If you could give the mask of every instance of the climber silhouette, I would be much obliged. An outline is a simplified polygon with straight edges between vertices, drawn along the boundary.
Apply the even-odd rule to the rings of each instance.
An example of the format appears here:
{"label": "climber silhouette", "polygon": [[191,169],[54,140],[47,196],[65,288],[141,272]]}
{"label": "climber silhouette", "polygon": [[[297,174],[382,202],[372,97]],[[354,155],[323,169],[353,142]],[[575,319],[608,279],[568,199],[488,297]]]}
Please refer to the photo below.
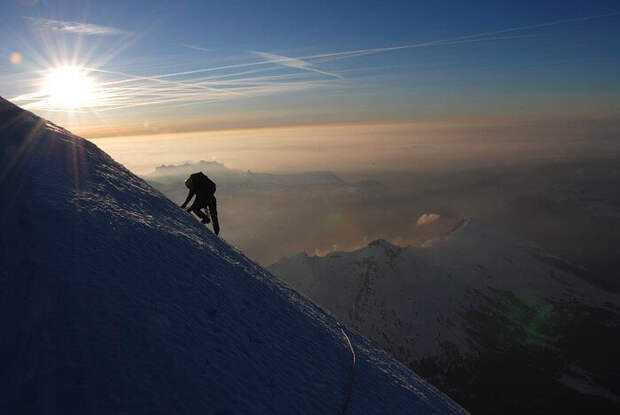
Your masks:
{"label": "climber silhouette", "polygon": [[185,181],[185,185],[189,190],[189,194],[181,207],[185,208],[194,195],[197,196],[193,203],[186,211],[196,214],[200,218],[202,223],[210,223],[209,215],[201,209],[208,208],[213,224],[214,234],[219,235],[219,223],[217,213],[217,202],[214,194],[216,190],[216,184],[200,171],[189,176]]}

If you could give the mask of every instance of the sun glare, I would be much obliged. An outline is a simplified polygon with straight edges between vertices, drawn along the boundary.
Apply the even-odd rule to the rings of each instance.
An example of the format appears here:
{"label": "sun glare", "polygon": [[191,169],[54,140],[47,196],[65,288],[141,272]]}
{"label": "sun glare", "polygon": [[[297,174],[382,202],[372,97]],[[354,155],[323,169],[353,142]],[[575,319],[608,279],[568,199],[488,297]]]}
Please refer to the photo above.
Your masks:
{"label": "sun glare", "polygon": [[59,66],[61,67],[51,68],[44,81],[44,92],[50,107],[61,109],[75,109],[94,106],[96,104],[97,96],[96,86],[94,80],[90,78],[84,69],[76,66]]}

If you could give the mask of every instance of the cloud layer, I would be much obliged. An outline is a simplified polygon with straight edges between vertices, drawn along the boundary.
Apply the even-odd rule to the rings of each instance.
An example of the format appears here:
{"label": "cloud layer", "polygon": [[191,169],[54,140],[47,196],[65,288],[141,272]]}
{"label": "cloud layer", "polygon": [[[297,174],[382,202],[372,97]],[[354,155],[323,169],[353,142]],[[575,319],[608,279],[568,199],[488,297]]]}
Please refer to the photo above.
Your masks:
{"label": "cloud layer", "polygon": [[42,18],[25,17],[35,28],[39,30],[61,32],[72,33],[82,35],[97,35],[101,36],[120,35],[125,35],[130,33],[130,32],[117,28],[81,22],[66,21]]}

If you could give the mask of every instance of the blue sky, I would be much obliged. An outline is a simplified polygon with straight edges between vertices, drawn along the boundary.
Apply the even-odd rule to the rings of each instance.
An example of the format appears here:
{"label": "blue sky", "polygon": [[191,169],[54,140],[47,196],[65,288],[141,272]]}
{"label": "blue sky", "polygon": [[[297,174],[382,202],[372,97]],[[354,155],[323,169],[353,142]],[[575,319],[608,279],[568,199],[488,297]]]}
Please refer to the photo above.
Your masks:
{"label": "blue sky", "polygon": [[[341,122],[482,118],[599,117],[616,116],[620,111],[620,13],[620,6],[615,1],[476,2],[454,1],[340,1],[270,1],[267,5],[251,1],[121,1],[77,2],[18,0],[2,3],[0,94],[77,129],[137,131],[165,125],[172,129],[231,128],[235,126]],[[84,107],[56,108],[44,96],[47,72],[60,64],[80,67],[93,82],[97,93]]]}

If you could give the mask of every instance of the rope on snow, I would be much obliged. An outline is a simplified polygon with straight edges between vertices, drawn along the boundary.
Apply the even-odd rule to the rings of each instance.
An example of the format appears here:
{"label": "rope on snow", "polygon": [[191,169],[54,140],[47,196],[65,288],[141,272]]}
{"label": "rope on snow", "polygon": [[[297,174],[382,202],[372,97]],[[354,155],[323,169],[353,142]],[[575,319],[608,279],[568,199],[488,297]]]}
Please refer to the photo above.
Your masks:
{"label": "rope on snow", "polygon": [[356,363],[357,361],[355,352],[351,342],[348,336],[342,327],[339,327],[347,343],[351,353],[352,357],[352,365],[350,371],[348,388],[345,401],[342,410],[340,411],[340,415],[344,415],[347,411],[349,404],[351,398],[354,380],[355,374]]}

